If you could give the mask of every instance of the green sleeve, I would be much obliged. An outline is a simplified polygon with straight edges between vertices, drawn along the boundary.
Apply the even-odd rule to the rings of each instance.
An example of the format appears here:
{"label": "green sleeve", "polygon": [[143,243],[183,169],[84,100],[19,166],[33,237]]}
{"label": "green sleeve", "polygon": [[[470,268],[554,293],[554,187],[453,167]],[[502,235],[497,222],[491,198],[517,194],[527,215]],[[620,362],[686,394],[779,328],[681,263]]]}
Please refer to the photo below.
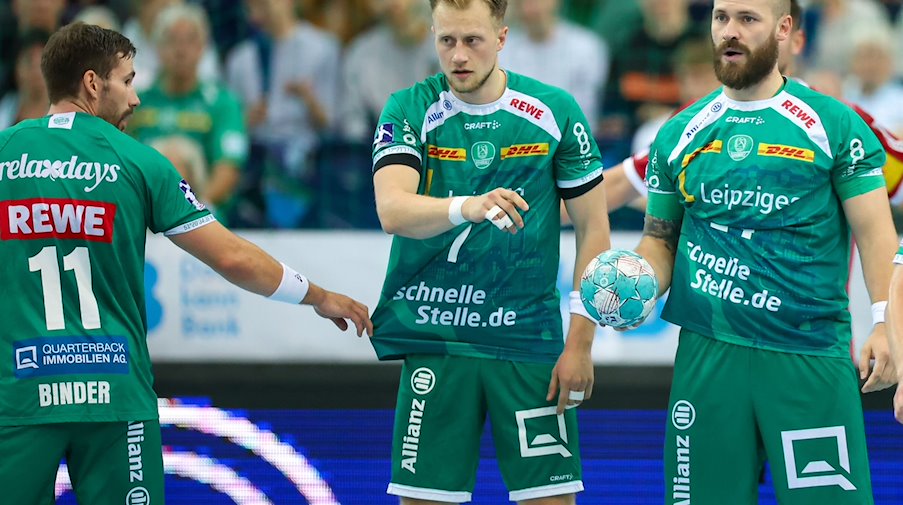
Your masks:
{"label": "green sleeve", "polygon": [[680,200],[673,175],[667,159],[668,151],[659,147],[663,143],[661,131],[650,149],[650,155],[645,180],[648,190],[647,209],[645,214],[656,218],[673,221],[678,221],[683,219],[684,208]]}
{"label": "green sleeve", "polygon": [[568,96],[563,109],[564,115],[561,131],[561,139],[554,158],[554,164],[556,183],[563,198],[567,199],[575,197],[590,189],[601,180],[603,168],[599,147],[595,141],[588,122],[583,112],[572,97]]}
{"label": "green sleeve", "polygon": [[188,184],[171,164],[161,155],[148,148],[146,161],[143,165],[148,194],[150,198],[149,206],[150,210],[147,227],[154,233],[164,232],[168,235],[184,233],[215,219],[197,198]]}
{"label": "green sleeve", "polygon": [[836,149],[832,176],[834,188],[842,201],[886,186],[883,170],[886,160],[886,154],[880,142],[865,122],[853,110],[843,105],[845,110],[838,123],[840,127],[837,130],[840,141],[831,145]]}

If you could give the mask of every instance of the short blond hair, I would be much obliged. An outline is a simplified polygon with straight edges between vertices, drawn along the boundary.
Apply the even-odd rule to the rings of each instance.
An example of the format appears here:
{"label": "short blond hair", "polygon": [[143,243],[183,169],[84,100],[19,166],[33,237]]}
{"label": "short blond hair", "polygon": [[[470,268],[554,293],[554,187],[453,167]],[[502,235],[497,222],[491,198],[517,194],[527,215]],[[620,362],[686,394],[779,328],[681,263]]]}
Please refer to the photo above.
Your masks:
{"label": "short blond hair", "polygon": [[[500,25],[503,21],[506,13],[508,0],[482,0],[489,8],[491,15]],[[470,6],[472,0],[430,0],[431,9],[434,10],[441,3],[448,4],[457,9],[465,9]]]}

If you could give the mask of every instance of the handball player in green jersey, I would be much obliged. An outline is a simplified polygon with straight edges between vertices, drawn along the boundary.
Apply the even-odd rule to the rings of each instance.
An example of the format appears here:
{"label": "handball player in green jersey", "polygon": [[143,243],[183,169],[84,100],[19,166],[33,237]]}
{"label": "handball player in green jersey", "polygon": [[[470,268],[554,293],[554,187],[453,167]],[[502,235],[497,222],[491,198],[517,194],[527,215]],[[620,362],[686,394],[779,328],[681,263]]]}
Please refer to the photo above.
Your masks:
{"label": "handball player in green jersey", "polygon": [[852,234],[858,244],[867,288],[873,303],[874,329],[865,346],[866,359],[862,371],[865,392],[891,387],[897,378],[889,353],[883,316],[896,241],[882,168],[886,158],[881,144],[863,120],[847,106],[779,74],[777,45],[791,36],[790,0],[715,0],[712,16],[715,72],[724,86],[680,112],[663,126],[651,148],[646,180],[649,192],[644,236],[637,250],[654,266],[662,290],[672,289],[662,317],[682,327],[675,365],[665,444],[666,504],[725,503],[741,505],[758,503],[758,476],[768,460],[780,504],[873,504],[857,373],[849,357],[851,329],[846,288]]}
{"label": "handball player in green jersey", "polygon": [[139,102],[133,87],[135,46],[119,33],[76,22],[53,34],[42,54],[42,70],[51,103],[47,117],[25,121],[0,133],[0,278],[10,295],[0,309],[3,327],[0,338],[0,502],[19,505],[54,504],[54,484],[61,459],[65,458],[78,503],[94,505],[155,505],[165,503],[161,435],[146,338],[144,263],[146,231],[161,233],[239,287],[284,302],[312,305],[317,313],[346,330],[350,319],[359,333],[373,331],[365,306],[345,296],[324,290],[219,224],[163,156],[121,132]]}
{"label": "handball player in green jersey", "polygon": [[396,412],[389,494],[400,496],[403,505],[470,502],[480,451],[480,440],[486,418],[490,421],[499,464],[511,500],[536,505],[574,504],[575,494],[583,489],[575,411],[570,408],[591,397],[593,381],[591,349],[595,326],[576,297],[566,341],[563,337],[559,294],[556,288],[560,244],[559,203],[563,198],[577,230],[576,277],[593,256],[610,246],[599,152],[585,117],[572,96],[562,90],[498,67],[498,53],[505,44],[508,30],[504,23],[506,0],[432,0],[433,33],[443,72],[391,95],[379,119],[373,141],[374,180],[377,209],[383,228],[394,236],[387,274],[375,314],[373,345],[380,359],[404,359]]}

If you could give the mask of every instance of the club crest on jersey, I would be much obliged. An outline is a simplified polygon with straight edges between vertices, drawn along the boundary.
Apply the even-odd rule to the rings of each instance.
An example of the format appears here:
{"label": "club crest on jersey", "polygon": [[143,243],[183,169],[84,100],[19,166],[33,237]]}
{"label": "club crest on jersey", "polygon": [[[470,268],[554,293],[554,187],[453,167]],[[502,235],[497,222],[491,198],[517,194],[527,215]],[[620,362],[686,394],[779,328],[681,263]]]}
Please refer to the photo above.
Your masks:
{"label": "club crest on jersey", "polygon": [[201,202],[200,202],[194,193],[190,186],[186,180],[182,179],[179,184],[180,190],[184,193],[186,200],[194,206],[198,211],[203,210],[207,207]]}
{"label": "club crest on jersey", "polygon": [[496,148],[492,143],[485,141],[481,141],[474,144],[473,145],[471,150],[475,166],[479,169],[485,169],[491,165],[494,160],[496,153]]}
{"label": "club crest on jersey", "polygon": [[748,157],[752,151],[754,142],[750,136],[740,134],[742,135],[735,135],[728,140],[727,151],[732,160],[736,161],[740,161]]}

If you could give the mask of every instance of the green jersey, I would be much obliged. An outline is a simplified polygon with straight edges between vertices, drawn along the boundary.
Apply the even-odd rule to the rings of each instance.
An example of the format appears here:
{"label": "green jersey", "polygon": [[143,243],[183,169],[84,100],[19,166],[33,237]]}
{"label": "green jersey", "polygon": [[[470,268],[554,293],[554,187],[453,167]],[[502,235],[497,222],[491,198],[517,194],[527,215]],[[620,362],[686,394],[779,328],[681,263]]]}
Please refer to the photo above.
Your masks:
{"label": "green jersey", "polygon": [[746,103],[731,100],[720,89],[666,122],[652,146],[646,180],[649,191],[648,215],[682,222],[670,294],[662,317],[680,326],[725,342],[785,352],[829,356],[849,356],[851,331],[846,290],[851,250],[849,227],[842,208],[843,201],[873,190],[884,190],[884,150],[867,125],[851,108],[790,80],[775,97]]}
{"label": "green jersey", "polygon": [[586,119],[573,98],[564,91],[508,71],[508,85],[501,98],[489,104],[476,105],[463,102],[451,92],[442,73],[391,96],[379,120],[373,147],[374,171],[393,164],[407,165],[420,172],[419,194],[436,197],[479,195],[501,186],[518,192],[531,207],[523,216],[526,227],[515,235],[498,230],[491,222],[465,223],[424,241],[395,236],[380,301],[373,315],[375,333],[372,342],[380,359],[395,359],[410,354],[448,354],[536,362],[555,362],[563,347],[560,299],[556,284],[559,261],[560,200],[582,195],[602,181],[602,165]]}
{"label": "green jersey", "polygon": [[0,134],[0,282],[15,293],[0,307],[0,356],[0,426],[66,422],[99,422],[156,419],[158,414],[146,341],[144,254],[147,229],[171,235],[189,231],[214,220],[171,165],[160,154],[124,134],[100,118],[80,113],[67,113],[24,121]]}

